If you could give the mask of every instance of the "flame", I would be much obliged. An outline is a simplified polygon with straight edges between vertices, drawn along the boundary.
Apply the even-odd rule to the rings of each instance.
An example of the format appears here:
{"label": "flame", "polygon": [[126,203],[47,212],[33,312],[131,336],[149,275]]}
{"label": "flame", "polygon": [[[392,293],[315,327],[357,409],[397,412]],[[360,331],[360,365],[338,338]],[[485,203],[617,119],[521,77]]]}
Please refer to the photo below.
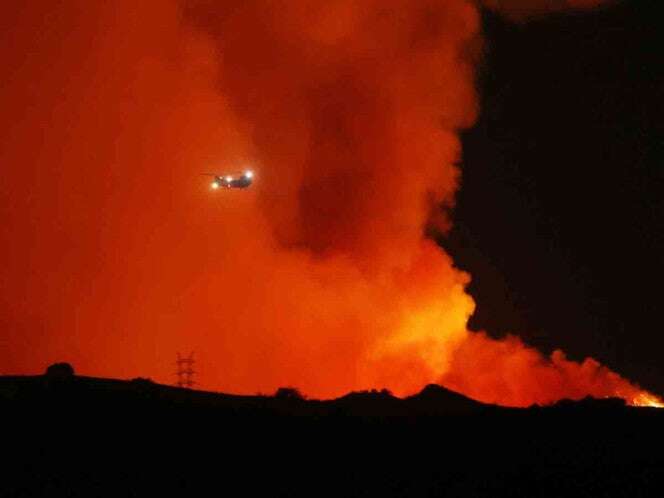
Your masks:
{"label": "flame", "polygon": [[664,400],[658,396],[645,392],[643,392],[634,397],[628,400],[628,403],[633,406],[645,407],[660,408],[664,408]]}

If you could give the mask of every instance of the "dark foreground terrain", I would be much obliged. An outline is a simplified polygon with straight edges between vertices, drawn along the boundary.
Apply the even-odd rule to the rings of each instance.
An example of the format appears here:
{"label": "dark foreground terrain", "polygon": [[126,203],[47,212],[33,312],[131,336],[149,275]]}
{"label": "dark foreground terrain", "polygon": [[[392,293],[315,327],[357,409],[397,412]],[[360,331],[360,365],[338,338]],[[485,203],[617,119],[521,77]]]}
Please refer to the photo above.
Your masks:
{"label": "dark foreground terrain", "polygon": [[3,476],[0,486],[3,496],[197,496],[380,496],[384,497],[439,496],[453,497],[548,496],[660,496],[664,493],[663,410],[627,407],[619,400],[566,401],[546,408],[510,409],[484,405],[437,386],[427,386],[421,393],[406,399],[395,398],[385,391],[353,393],[332,401],[302,400],[295,391],[284,389],[276,396],[237,396],[196,391],[155,384],[145,379],[122,381],[56,374],[30,377],[0,377],[0,406],[3,416]]}

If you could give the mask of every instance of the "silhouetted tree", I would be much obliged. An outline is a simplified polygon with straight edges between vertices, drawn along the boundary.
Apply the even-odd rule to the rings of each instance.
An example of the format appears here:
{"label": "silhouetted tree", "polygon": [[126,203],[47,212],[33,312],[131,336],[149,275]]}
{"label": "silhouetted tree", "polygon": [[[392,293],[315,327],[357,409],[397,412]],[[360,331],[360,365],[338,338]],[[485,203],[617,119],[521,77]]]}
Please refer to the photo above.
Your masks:
{"label": "silhouetted tree", "polygon": [[54,363],[48,367],[45,373],[46,376],[52,379],[69,379],[75,375],[74,369],[71,364],[64,362],[59,363]]}
{"label": "silhouetted tree", "polygon": [[298,400],[303,400],[304,397],[297,388],[289,387],[280,387],[275,394],[275,399]]}

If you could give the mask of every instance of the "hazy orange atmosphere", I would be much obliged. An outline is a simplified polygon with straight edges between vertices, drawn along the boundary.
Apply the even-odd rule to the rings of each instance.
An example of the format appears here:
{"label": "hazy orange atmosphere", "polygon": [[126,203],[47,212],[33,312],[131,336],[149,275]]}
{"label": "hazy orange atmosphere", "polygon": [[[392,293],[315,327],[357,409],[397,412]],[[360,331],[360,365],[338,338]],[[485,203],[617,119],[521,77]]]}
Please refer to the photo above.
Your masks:
{"label": "hazy orange atmosphere", "polygon": [[[454,221],[453,202],[461,183],[463,158],[458,132],[473,126],[480,111],[474,76],[483,51],[479,7],[469,0],[334,0],[326,2],[247,0],[174,0],[94,2],[69,0],[22,2],[3,8],[0,56],[5,74],[0,91],[0,169],[0,255],[4,263],[0,278],[0,374],[38,374],[54,361],[70,361],[81,375],[174,381],[176,352],[196,352],[198,388],[238,393],[270,393],[280,386],[294,386],[310,397],[334,397],[352,390],[387,387],[399,396],[414,393],[429,383],[438,383],[479,400],[513,406],[550,403],[562,398],[619,396],[634,404],[656,404],[657,398],[591,359],[576,364],[558,350],[547,358],[512,335],[501,341],[467,328],[475,303],[465,289],[471,279],[426,233],[447,231]],[[593,7],[600,2],[486,2],[516,19],[566,7]],[[252,189],[213,191],[202,173],[246,170],[256,172]]]}

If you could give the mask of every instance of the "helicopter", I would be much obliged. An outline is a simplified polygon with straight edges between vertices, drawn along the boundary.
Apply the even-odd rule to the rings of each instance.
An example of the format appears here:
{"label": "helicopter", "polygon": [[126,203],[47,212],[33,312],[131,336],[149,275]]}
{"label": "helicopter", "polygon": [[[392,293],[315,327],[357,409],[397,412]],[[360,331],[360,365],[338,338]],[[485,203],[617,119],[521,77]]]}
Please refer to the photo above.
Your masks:
{"label": "helicopter", "polygon": [[213,180],[210,187],[214,190],[221,188],[236,189],[243,189],[248,188],[252,183],[254,174],[251,170],[247,170],[242,173],[238,173],[222,175],[211,173],[203,173],[204,176],[212,176]]}

